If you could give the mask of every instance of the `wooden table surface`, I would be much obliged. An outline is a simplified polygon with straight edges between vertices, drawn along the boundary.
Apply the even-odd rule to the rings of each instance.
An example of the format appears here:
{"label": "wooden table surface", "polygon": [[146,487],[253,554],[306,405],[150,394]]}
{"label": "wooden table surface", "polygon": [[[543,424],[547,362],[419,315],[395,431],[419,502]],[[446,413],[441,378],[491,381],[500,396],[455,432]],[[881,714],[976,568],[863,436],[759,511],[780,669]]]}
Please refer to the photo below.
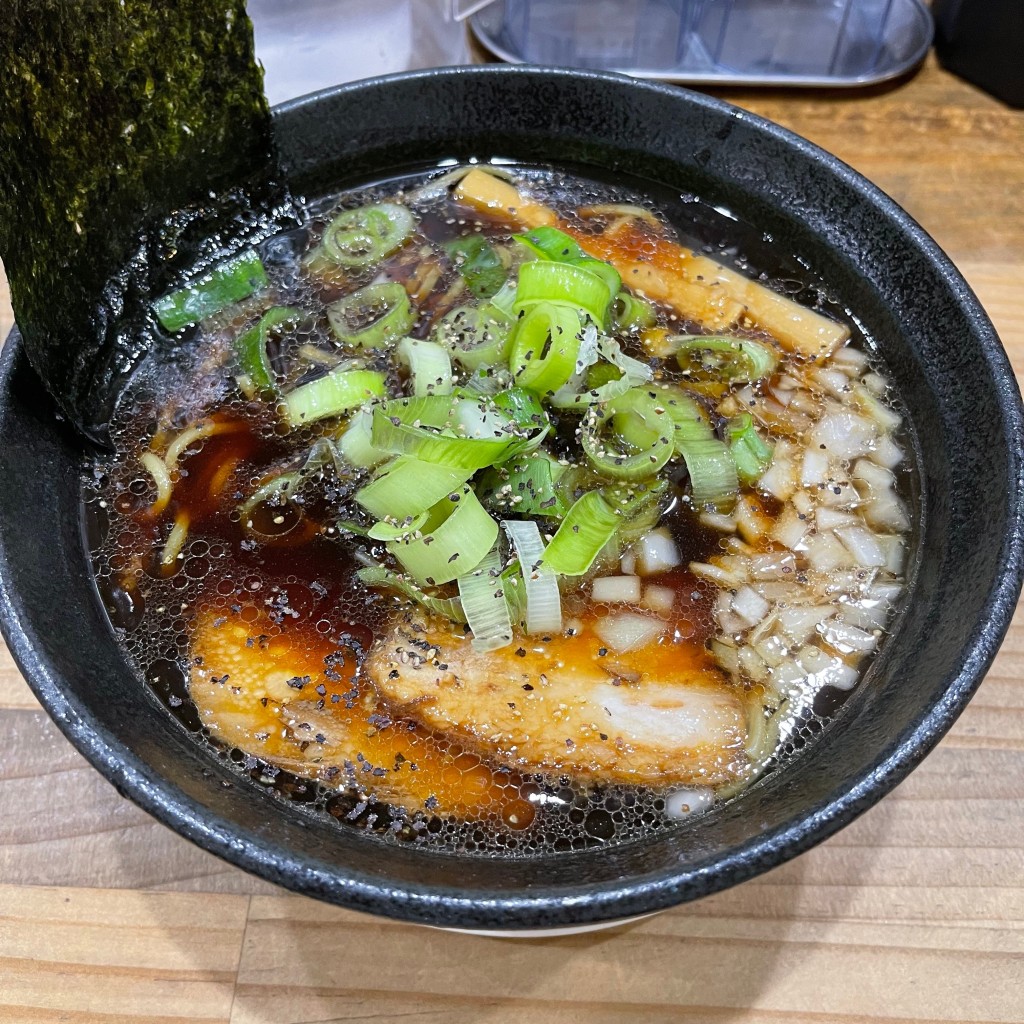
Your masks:
{"label": "wooden table surface", "polygon": [[[71,748],[41,710],[4,651],[0,670],[0,1020],[23,1022],[221,1021],[242,1024],[415,1019],[425,1022],[745,1022],[1024,1021],[1024,624],[1019,615],[992,670],[959,723],[911,778],[848,829],[795,861],[729,891],[610,933],[536,941],[487,939],[426,930],[361,916],[296,897],[234,869],[173,834],[121,797]],[[991,315],[1017,370],[1024,373],[1024,113],[1013,111],[929,64],[909,82],[867,93],[733,92],[727,98],[795,130],[840,156],[888,192],[925,226],[959,266]],[[0,272],[0,338],[10,325],[10,304]]]}

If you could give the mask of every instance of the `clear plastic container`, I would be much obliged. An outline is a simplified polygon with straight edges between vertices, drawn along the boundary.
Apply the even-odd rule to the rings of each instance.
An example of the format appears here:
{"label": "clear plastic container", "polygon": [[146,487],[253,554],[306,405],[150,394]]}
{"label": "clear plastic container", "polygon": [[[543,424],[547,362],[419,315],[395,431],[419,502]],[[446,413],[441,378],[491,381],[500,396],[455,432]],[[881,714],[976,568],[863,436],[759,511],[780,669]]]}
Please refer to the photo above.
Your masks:
{"label": "clear plastic container", "polygon": [[923,57],[931,38],[931,22],[921,0],[496,0],[474,14],[470,23],[481,41],[503,58],[533,63],[617,70],[648,76],[696,81],[760,81],[793,84],[819,84],[832,80],[847,84],[890,77]]}

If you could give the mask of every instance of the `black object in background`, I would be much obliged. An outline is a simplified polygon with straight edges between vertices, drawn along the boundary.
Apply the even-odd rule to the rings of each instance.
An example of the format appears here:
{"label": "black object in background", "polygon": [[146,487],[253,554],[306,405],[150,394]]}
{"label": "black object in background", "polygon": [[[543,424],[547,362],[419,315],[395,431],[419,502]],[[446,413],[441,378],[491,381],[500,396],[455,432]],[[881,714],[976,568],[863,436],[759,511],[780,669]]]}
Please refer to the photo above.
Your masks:
{"label": "black object in background", "polygon": [[940,63],[950,71],[967,80],[1014,107],[1024,107],[1024,0],[933,0],[932,11],[936,26],[935,47]]}

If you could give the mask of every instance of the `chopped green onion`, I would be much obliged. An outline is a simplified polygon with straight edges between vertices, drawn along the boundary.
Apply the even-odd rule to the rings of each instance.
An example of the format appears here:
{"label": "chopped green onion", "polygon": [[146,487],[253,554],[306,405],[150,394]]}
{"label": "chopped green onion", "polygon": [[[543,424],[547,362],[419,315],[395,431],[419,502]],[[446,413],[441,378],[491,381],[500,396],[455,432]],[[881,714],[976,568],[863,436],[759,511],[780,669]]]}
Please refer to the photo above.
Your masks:
{"label": "chopped green onion", "polygon": [[337,440],[337,448],[344,459],[351,465],[357,468],[366,469],[376,467],[389,458],[388,454],[372,447],[372,412],[367,409],[358,409],[351,417],[345,430]]}
{"label": "chopped green onion", "polygon": [[514,235],[514,239],[522,244],[538,257],[557,262],[570,262],[577,259],[585,258],[585,254],[579,245],[572,237],[558,229],[550,226],[540,226],[525,233]]}
{"label": "chopped green onion", "polygon": [[533,430],[547,426],[548,418],[538,398],[533,392],[516,386],[497,393],[492,400],[495,407],[506,415],[520,430]]}
{"label": "chopped green onion", "polygon": [[153,309],[163,328],[173,332],[199,322],[231,305],[246,298],[266,285],[268,280],[263,266],[255,251],[250,250],[217,267],[186,286],[160,298],[153,305]]}
{"label": "chopped green onion", "polygon": [[450,394],[453,387],[451,360],[443,347],[435,342],[405,337],[399,344],[396,351],[399,361],[409,369],[413,395],[418,396],[435,394],[440,395]]}
{"label": "chopped green onion", "polygon": [[417,515],[391,521],[383,520],[376,523],[367,531],[367,536],[372,539],[387,542],[398,540],[420,531],[429,518],[426,510]]}
{"label": "chopped green onion", "polygon": [[755,382],[769,376],[774,370],[778,361],[776,353],[766,344],[746,338],[719,336],[686,335],[668,339],[669,344],[676,346],[676,357],[680,367],[686,376],[694,382]]}
{"label": "chopped green onion", "polygon": [[562,488],[556,485],[567,469],[544,450],[487,470],[479,479],[476,485],[477,493],[488,508],[498,511],[510,512],[525,516],[563,517],[570,508]]}
{"label": "chopped green onion", "polygon": [[551,302],[542,302],[535,305],[519,320],[513,332],[509,361],[510,369],[517,384],[538,393],[554,393],[564,385],[574,373],[581,340],[582,327],[578,313],[574,310]]}
{"label": "chopped green onion", "polygon": [[558,229],[550,226],[541,226],[526,233],[513,237],[541,259],[575,266],[593,273],[604,281],[607,285],[610,295],[614,295],[621,286],[621,279],[614,267],[607,263],[588,256],[572,237]]}
{"label": "chopped green onion", "polygon": [[749,485],[755,483],[764,473],[772,462],[773,448],[761,438],[756,429],[751,414],[744,413],[730,420],[728,426],[729,446],[735,462],[740,482]]}
{"label": "chopped green onion", "polygon": [[427,516],[417,532],[411,533],[402,539],[389,542],[387,548],[418,584],[439,585],[453,580],[477,567],[493,546],[498,534],[498,525],[481,506],[471,487],[463,486],[460,490],[442,499],[429,509]]}
{"label": "chopped green onion", "polygon": [[496,544],[484,557],[474,570],[459,577],[458,584],[462,609],[473,633],[472,647],[482,652],[492,651],[508,645],[512,639],[513,634],[508,605],[505,597],[499,557]]}
{"label": "chopped green onion", "polygon": [[379,348],[386,347],[408,333],[416,318],[407,293],[400,283],[386,282],[366,286],[329,304],[326,310],[332,331],[339,342],[348,346],[364,348]]}
{"label": "chopped green onion", "polygon": [[501,312],[496,309],[493,316],[481,308],[469,307],[459,307],[445,315],[433,328],[431,338],[450,352],[452,357],[465,368],[471,370],[503,363],[508,349],[510,324]]}
{"label": "chopped green onion", "polygon": [[719,509],[731,508],[739,489],[736,461],[729,447],[716,437],[705,409],[699,402],[680,388],[669,386],[656,391],[659,403],[674,423],[674,449],[682,456],[690,478],[691,496],[697,506],[712,505]]}
{"label": "chopped green onion", "polygon": [[[466,399],[454,400],[445,396],[428,396],[419,398],[393,400],[378,406],[374,413],[372,442],[375,447],[396,454],[408,454],[427,462],[471,472],[500,462],[522,451],[529,443],[502,414],[480,402]],[[479,436],[466,436],[465,426]],[[465,424],[460,433],[455,429]]]}
{"label": "chopped green onion", "polygon": [[383,396],[385,392],[384,374],[376,371],[335,369],[321,378],[300,386],[284,398],[285,415],[289,425],[293,428],[325,418],[337,416],[364,404],[372,398]]}
{"label": "chopped green onion", "polygon": [[620,518],[597,490],[584,493],[572,506],[545,550],[542,565],[550,571],[561,575],[580,576],[587,572],[600,552],[616,533]]}
{"label": "chopped green onion", "polygon": [[[638,480],[653,476],[667,463],[674,453],[674,424],[655,396],[642,388],[635,388],[603,406],[592,408],[581,423],[581,443],[588,460],[597,472],[612,479]],[[605,426],[611,426],[611,437],[603,431]]]}
{"label": "chopped green onion", "polygon": [[715,437],[680,441],[677,436],[677,447],[686,465],[690,480],[692,501],[699,507],[712,504],[718,511],[725,511],[734,504],[739,489],[736,463],[727,445]]}
{"label": "chopped green onion", "polygon": [[613,293],[604,279],[587,269],[569,264],[539,260],[526,263],[520,267],[516,298],[516,304],[521,307],[528,307],[538,302],[553,303],[584,312],[600,326],[605,326],[607,312]]}
{"label": "chopped green onion", "polygon": [[557,578],[554,573],[542,565],[545,547],[537,524],[529,521],[503,520],[501,524],[515,549],[525,587],[526,599],[525,627],[528,634],[561,632],[562,626],[561,601]]}
{"label": "chopped green onion", "polygon": [[611,322],[615,333],[634,333],[652,327],[656,322],[656,312],[653,304],[622,289],[614,299],[610,311]]}
{"label": "chopped green onion", "polygon": [[371,266],[397,250],[412,234],[416,226],[416,219],[408,208],[400,204],[386,202],[344,211],[333,218],[324,231],[321,245],[314,255],[353,270]]}
{"label": "chopped green onion", "polygon": [[456,598],[440,598],[428,594],[402,575],[382,566],[368,566],[357,571],[356,576],[362,583],[368,586],[393,590],[420,605],[433,614],[457,623],[466,623],[466,617],[460,600]]}
{"label": "chopped green onion", "polygon": [[275,393],[279,390],[274,372],[271,366],[267,350],[267,343],[272,332],[287,324],[293,324],[305,316],[304,310],[291,307],[274,307],[263,314],[258,323],[235,339],[234,348],[242,378],[243,389]]}
{"label": "chopped green onion", "polygon": [[507,278],[508,272],[495,250],[482,234],[471,234],[446,243],[444,248],[470,291],[479,298],[488,298],[497,293]]}
{"label": "chopped green onion", "polygon": [[459,490],[472,474],[473,470],[452,469],[424,462],[409,456],[403,456],[389,463],[382,472],[355,494],[355,500],[378,520],[390,517],[401,520],[418,515],[452,492]]}
{"label": "chopped green onion", "polygon": [[483,308],[484,313],[493,318],[499,320],[503,319],[510,322],[514,319],[517,288],[517,282],[510,278],[506,280],[499,290]]}
{"label": "chopped green onion", "polygon": [[551,397],[550,401],[553,406],[560,409],[584,411],[587,407],[616,399],[634,387],[643,384],[652,379],[654,373],[648,365],[626,355],[612,338],[596,337],[595,357],[599,356],[608,362],[593,364],[587,372],[585,391],[573,388],[571,382]]}

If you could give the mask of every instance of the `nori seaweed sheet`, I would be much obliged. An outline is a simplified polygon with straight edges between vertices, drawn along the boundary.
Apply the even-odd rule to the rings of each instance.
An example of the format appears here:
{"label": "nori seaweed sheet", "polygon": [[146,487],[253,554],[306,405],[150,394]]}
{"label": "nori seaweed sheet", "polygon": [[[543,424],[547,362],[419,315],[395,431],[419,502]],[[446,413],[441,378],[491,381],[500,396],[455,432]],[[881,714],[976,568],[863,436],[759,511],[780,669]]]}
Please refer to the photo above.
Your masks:
{"label": "nori seaweed sheet", "polygon": [[4,0],[0,23],[0,251],[10,283],[16,317],[31,362],[70,419],[91,439],[105,443],[108,420],[127,375],[154,342],[167,343],[148,310],[153,299],[220,260],[294,222],[294,209],[277,165],[268,108],[243,0]]}

